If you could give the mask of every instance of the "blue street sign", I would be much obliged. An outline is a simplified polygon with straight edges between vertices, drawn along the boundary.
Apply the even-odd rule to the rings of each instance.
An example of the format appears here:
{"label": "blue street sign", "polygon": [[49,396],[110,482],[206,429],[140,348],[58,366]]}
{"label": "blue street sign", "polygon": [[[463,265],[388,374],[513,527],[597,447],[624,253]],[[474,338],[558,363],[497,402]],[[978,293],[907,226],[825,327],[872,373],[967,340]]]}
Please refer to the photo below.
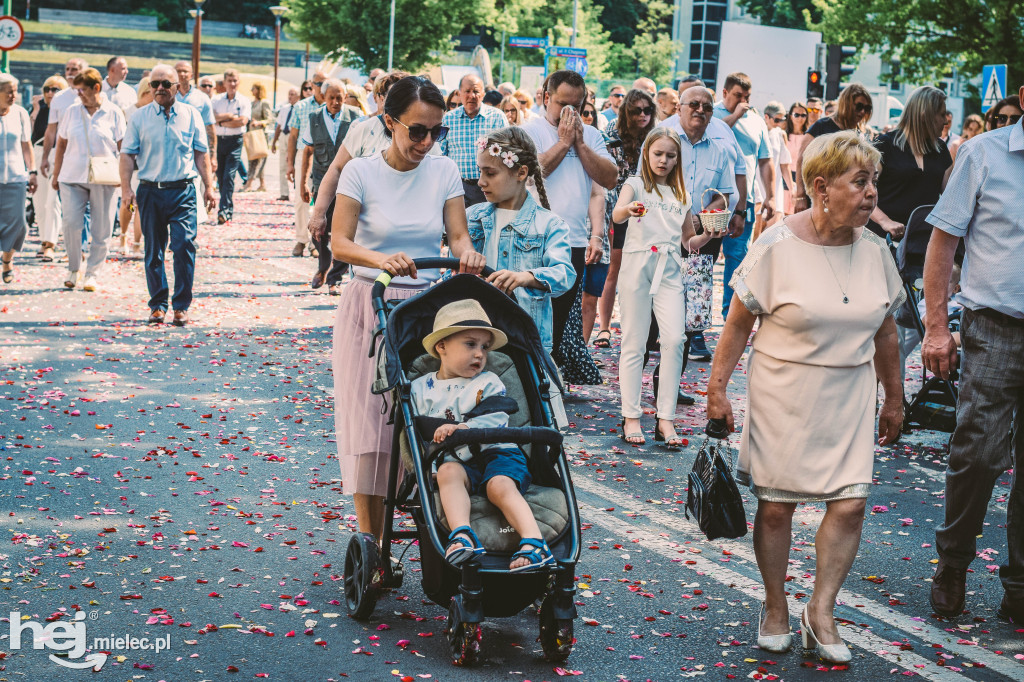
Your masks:
{"label": "blue street sign", "polygon": [[576,56],[567,58],[566,63],[566,69],[577,72],[580,76],[585,78],[588,70],[588,63],[586,57],[574,57]]}
{"label": "blue street sign", "polygon": [[982,104],[981,109],[984,114],[1002,99],[1006,97],[1007,75],[1007,67],[1004,63],[999,65],[986,65],[983,67],[982,80]]}
{"label": "blue street sign", "polygon": [[555,57],[586,57],[588,51],[584,48],[580,48],[556,46],[549,46],[547,49],[547,55]]}
{"label": "blue street sign", "polygon": [[509,39],[509,44],[511,47],[534,48],[543,48],[548,46],[548,37],[524,37],[514,36]]}

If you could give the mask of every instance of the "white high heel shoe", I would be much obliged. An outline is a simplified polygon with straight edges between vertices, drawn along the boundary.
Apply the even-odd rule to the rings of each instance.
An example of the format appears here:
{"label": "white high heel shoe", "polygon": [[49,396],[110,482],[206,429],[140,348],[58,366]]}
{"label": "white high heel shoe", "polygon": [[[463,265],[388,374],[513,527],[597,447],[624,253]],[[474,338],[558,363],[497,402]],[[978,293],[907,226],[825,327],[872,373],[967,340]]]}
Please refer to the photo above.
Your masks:
{"label": "white high heel shoe", "polygon": [[792,631],[783,634],[768,635],[762,634],[761,628],[763,620],[764,607],[764,603],[762,602],[758,618],[758,629],[757,644],[760,649],[774,653],[783,653],[787,651],[792,647],[793,641]]}
{"label": "white high heel shoe", "polygon": [[849,648],[844,643],[836,644],[822,644],[817,638],[808,622],[805,608],[801,615],[801,636],[804,649],[815,649],[820,659],[826,662],[840,664],[848,663],[853,659]]}

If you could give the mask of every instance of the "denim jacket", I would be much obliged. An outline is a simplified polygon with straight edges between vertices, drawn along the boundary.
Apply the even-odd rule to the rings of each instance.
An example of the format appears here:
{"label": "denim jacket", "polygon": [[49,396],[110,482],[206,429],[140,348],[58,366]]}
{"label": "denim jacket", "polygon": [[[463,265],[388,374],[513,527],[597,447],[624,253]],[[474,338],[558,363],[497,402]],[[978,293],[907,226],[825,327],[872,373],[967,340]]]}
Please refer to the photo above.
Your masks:
{"label": "denim jacket", "polygon": [[487,240],[498,238],[498,263],[488,263],[494,270],[529,271],[545,288],[518,287],[514,292],[518,302],[530,315],[537,325],[545,351],[552,351],[552,321],[553,317],[551,299],[568,291],[575,280],[576,273],[571,263],[571,252],[568,241],[569,229],[566,223],[552,212],[541,207],[529,193],[524,203],[514,220],[499,235],[494,234],[496,205],[489,203],[473,205],[467,212],[469,234],[475,250],[486,254],[485,244]]}

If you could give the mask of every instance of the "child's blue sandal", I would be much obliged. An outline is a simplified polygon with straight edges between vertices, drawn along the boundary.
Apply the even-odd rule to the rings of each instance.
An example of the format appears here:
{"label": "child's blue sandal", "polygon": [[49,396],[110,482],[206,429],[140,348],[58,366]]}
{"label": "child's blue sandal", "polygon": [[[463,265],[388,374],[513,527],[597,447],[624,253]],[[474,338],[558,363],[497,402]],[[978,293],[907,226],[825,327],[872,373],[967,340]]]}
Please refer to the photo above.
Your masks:
{"label": "child's blue sandal", "polygon": [[555,559],[550,549],[543,540],[534,538],[525,538],[521,540],[519,545],[521,549],[512,555],[512,562],[520,558],[526,558],[531,563],[515,568],[510,568],[510,573],[519,573],[536,571],[555,562]]}
{"label": "child's blue sandal", "polygon": [[476,555],[484,553],[485,549],[476,534],[470,526],[462,526],[453,530],[448,537],[449,542],[446,548],[446,560],[453,566],[458,567]]}

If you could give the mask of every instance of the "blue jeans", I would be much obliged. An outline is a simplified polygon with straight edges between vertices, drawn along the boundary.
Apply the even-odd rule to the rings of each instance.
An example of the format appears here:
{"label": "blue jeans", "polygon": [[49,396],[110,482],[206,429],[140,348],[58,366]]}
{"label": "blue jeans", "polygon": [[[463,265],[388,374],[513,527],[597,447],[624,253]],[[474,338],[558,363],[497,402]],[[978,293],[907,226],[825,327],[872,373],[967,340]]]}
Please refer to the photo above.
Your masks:
{"label": "blue jeans", "polygon": [[169,289],[164,266],[164,256],[170,236],[170,249],[174,255],[174,290],[171,302],[174,310],[188,310],[192,299],[196,249],[194,241],[197,233],[196,193],[194,184],[190,183],[182,189],[162,189],[140,184],[137,193],[137,202],[142,232],[144,236],[146,281],[150,295],[149,308],[167,310]]}
{"label": "blue jeans", "polygon": [[239,171],[241,163],[242,135],[217,137],[217,179],[219,186],[220,195],[218,211],[218,215],[223,215],[229,219],[233,216],[233,199],[235,176]]}
{"label": "blue jeans", "polygon": [[748,202],[747,214],[743,233],[736,237],[727,237],[722,240],[722,248],[725,257],[723,283],[723,318],[727,318],[729,309],[733,295],[733,289],[729,284],[733,274],[745,257],[750,244],[754,222],[752,202]]}

